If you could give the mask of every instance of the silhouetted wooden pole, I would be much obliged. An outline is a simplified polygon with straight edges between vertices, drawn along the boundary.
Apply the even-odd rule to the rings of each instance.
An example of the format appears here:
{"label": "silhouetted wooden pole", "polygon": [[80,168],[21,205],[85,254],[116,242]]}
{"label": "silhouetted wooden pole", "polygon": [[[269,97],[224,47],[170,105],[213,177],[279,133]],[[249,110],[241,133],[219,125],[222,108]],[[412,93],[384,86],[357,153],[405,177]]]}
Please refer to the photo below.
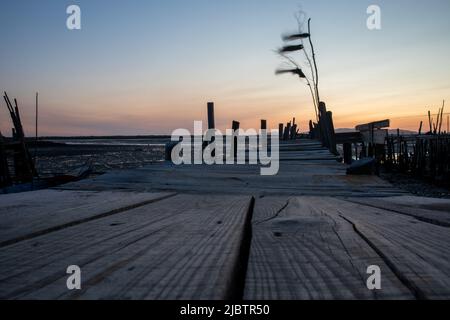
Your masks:
{"label": "silhouetted wooden pole", "polygon": [[214,110],[214,102],[209,102],[207,103],[208,121],[208,129],[215,129],[215,125]]}
{"label": "silhouetted wooden pole", "polygon": [[291,122],[288,122],[285,128],[284,133],[283,139],[285,140],[289,140],[290,136],[291,124]]}
{"label": "silhouetted wooden pole", "polygon": [[284,127],[283,123],[280,123],[279,126],[279,140],[282,140],[283,138],[283,127]]}
{"label": "silhouetted wooden pole", "polygon": [[240,123],[238,121],[234,121],[234,119],[232,123],[233,137],[233,157],[236,158],[237,154],[237,132],[239,129]]}
{"label": "silhouetted wooden pole", "polygon": [[[441,130],[443,119],[443,113],[445,104],[445,100],[444,99],[443,103],[440,113],[439,128],[439,134],[441,134]],[[438,117],[439,119],[439,114]]]}
{"label": "silhouetted wooden pole", "polygon": [[313,44],[311,37],[311,29],[310,25],[311,19],[312,18],[308,19],[308,31],[309,37],[308,37],[311,48],[313,62],[314,66],[315,74],[315,79],[314,83],[316,95],[316,100],[319,105],[320,103],[319,88],[319,80],[318,69],[316,61],[315,52]]}
{"label": "silhouetted wooden pole", "polygon": [[265,120],[261,120],[261,130],[267,130],[267,121]]}
{"label": "silhouetted wooden pole", "polygon": [[449,123],[450,117],[448,114],[447,116],[447,134],[449,134],[450,133],[449,128]]}
{"label": "silhouetted wooden pole", "polygon": [[37,155],[38,137],[38,92],[36,92],[35,111],[35,140],[34,157],[34,162],[36,166]]}
{"label": "silhouetted wooden pole", "polygon": [[347,142],[343,144],[344,159],[344,163],[347,164],[351,164],[352,162],[352,144],[348,142]]}
{"label": "silhouetted wooden pole", "polygon": [[329,138],[330,147],[330,151],[335,154],[337,155],[338,154],[337,150],[335,134],[334,126],[332,117],[332,113],[331,111],[327,111],[326,113],[327,117],[327,126]]}
{"label": "silhouetted wooden pole", "polygon": [[431,135],[432,133],[432,126],[431,113],[429,110],[428,113],[429,127],[430,131],[429,131]]}

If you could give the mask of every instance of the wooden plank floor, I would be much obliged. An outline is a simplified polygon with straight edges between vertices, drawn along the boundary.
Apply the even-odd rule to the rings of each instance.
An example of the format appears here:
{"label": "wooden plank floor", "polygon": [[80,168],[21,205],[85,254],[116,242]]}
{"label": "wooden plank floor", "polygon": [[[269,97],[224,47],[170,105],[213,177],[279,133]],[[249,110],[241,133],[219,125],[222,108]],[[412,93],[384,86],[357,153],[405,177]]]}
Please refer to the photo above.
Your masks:
{"label": "wooden plank floor", "polygon": [[108,192],[72,191],[38,190],[40,191],[2,195],[0,205],[0,247],[25,239],[31,238],[61,228],[124,211],[156,201],[163,198],[170,197],[174,193],[158,193]]}
{"label": "wooden plank floor", "polygon": [[394,187],[389,183],[375,176],[346,176],[346,165],[336,161],[337,157],[325,149],[317,142],[305,139],[281,144],[280,151],[281,160],[279,173],[274,176],[260,176],[260,165],[186,165],[176,166],[167,162],[151,165],[138,169],[117,171],[113,171],[95,178],[85,180],[63,186],[64,189],[85,190],[125,190],[155,192],[173,192],[215,194],[246,194],[254,196],[269,195],[328,195],[332,196],[367,197],[403,195],[407,192]]}
{"label": "wooden plank floor", "polygon": [[422,221],[428,222],[433,224],[450,227],[450,202],[446,199],[431,198],[412,196],[399,196],[395,197],[387,197],[380,201],[380,199],[360,198],[352,198],[346,199],[349,201],[366,205],[414,217]]}
{"label": "wooden plank floor", "polygon": [[[263,198],[256,202],[253,218],[252,240],[245,290],[245,298],[253,300],[266,299],[398,299],[412,298],[411,293],[389,269],[377,253],[355,232],[350,224],[339,216],[331,215],[320,207],[322,198],[290,197],[292,198]],[[366,286],[366,270],[369,265],[378,265],[383,271],[383,291],[369,291]]]}
{"label": "wooden plank floor", "polygon": [[[401,214],[330,197],[292,197],[290,198],[266,198],[256,201],[252,227],[252,239],[245,290],[245,298],[252,299],[407,299],[413,298],[424,299],[450,299],[450,233],[448,228]],[[370,291],[366,288],[367,268],[370,264],[380,266],[382,278],[382,290]],[[385,198],[376,200],[371,198],[375,202],[382,202]],[[446,205],[450,205],[450,200],[445,200]]]}
{"label": "wooden plank floor", "polygon": [[[25,240],[2,248],[0,252],[0,299],[90,299],[227,299],[240,297],[242,289],[235,284],[243,283],[242,248],[246,236],[245,232],[249,224],[249,212],[252,204],[251,197],[227,196],[211,197],[179,195],[169,199],[162,200],[120,213],[51,232],[33,239]],[[82,270],[82,291],[69,291],[66,287],[66,268],[70,265],[78,265]]]}
{"label": "wooden plank floor", "polygon": [[385,210],[352,203],[336,199],[329,199],[322,204],[324,209],[342,217],[351,223],[356,231],[373,247],[402,281],[414,294],[416,298],[425,299],[450,299],[450,228],[422,221],[416,218],[394,213]]}
{"label": "wooden plank floor", "polygon": [[[107,174],[54,189],[0,196],[0,299],[314,299],[450,299],[450,200],[414,197],[375,176],[346,176],[344,165],[314,141],[303,140],[283,144],[280,172],[276,177],[260,177],[258,166],[175,166],[163,163],[134,170],[113,171]],[[82,290],[69,291],[66,286],[66,267],[77,264],[82,269]],[[380,266],[382,289],[373,291],[366,288],[367,268],[370,264]]]}

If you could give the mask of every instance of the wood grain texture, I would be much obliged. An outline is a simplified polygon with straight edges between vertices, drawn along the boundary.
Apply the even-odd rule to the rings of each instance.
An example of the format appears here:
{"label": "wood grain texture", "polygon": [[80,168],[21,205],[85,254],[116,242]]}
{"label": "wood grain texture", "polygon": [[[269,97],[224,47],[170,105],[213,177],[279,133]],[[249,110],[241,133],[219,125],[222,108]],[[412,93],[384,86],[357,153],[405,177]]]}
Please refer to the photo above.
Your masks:
{"label": "wood grain texture", "polygon": [[[0,252],[0,298],[5,299],[193,299],[223,299],[233,297],[238,294],[236,285],[242,265],[241,253],[252,199],[247,196],[197,196],[179,195],[174,197],[110,216],[67,228],[2,248]],[[80,266],[82,273],[82,291],[69,291],[66,287],[66,267],[73,264]]]}
{"label": "wood grain texture", "polygon": [[[329,215],[327,211],[319,208],[305,197],[269,197],[256,200],[252,226],[252,241],[244,295],[245,299],[412,299],[413,295],[388,268],[376,252],[357,234],[346,220],[337,215]],[[368,276],[365,271],[369,265],[379,265],[383,271],[383,291],[371,291],[367,289],[366,282]],[[317,202],[322,200],[318,197]]]}
{"label": "wood grain texture", "polygon": [[264,195],[325,195],[355,197],[384,196],[402,195],[406,193],[375,176],[346,176],[346,165],[336,161],[337,157],[332,154],[317,141],[306,139],[300,139],[280,143],[280,163],[279,172],[274,176],[261,176],[260,165],[188,165],[176,166],[168,162],[149,165],[139,169],[114,171],[101,176],[65,185],[61,188],[79,190],[123,190],[159,192],[166,191],[199,194],[242,194],[251,195],[256,197]]}
{"label": "wood grain texture", "polygon": [[[276,176],[261,176],[259,165],[191,165],[175,166],[166,162],[131,170],[112,171],[104,175],[63,186],[58,189],[0,196],[0,299],[240,299],[446,299],[450,298],[450,268],[449,201],[414,197],[375,176],[347,176],[343,165],[316,141],[299,140],[282,143],[280,169]],[[69,291],[66,287],[66,267],[77,264],[82,270],[82,291]],[[382,274],[382,290],[372,291],[366,288],[367,268],[370,264],[380,266]]]}
{"label": "wood grain texture", "polygon": [[319,206],[330,214],[343,217],[353,225],[355,230],[371,245],[395,273],[400,280],[413,292],[416,298],[423,299],[450,299],[450,233],[448,227],[439,226],[421,221],[416,218],[385,210],[331,198],[315,200],[315,205]]}
{"label": "wood grain texture", "polygon": [[433,224],[450,227],[450,199],[441,199],[412,196],[399,196],[397,197],[388,197],[380,199],[378,198],[352,198],[346,199],[349,201],[398,213],[415,217],[419,220]]}
{"label": "wood grain texture", "polygon": [[12,243],[84,221],[113,214],[146,204],[174,195],[174,193],[146,193],[124,192],[101,192],[44,190],[30,192],[4,195],[0,195],[0,247]]}

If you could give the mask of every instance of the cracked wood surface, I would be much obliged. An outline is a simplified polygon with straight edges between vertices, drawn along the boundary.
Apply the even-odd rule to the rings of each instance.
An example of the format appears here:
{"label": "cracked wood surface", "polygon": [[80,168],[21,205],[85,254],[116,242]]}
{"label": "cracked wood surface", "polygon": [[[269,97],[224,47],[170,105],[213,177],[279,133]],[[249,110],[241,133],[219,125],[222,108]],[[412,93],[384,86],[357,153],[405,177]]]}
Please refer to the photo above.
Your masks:
{"label": "cracked wood surface", "polygon": [[65,189],[84,190],[122,190],[161,192],[165,191],[198,194],[245,194],[253,196],[268,195],[322,195],[356,197],[366,197],[404,195],[406,193],[376,176],[346,176],[346,165],[337,161],[338,157],[332,154],[318,142],[305,139],[280,143],[280,162],[279,172],[273,176],[260,176],[260,165],[186,165],[176,166],[167,162],[153,164],[137,169],[113,171],[97,177],[68,184],[61,187]]}
{"label": "cracked wood surface", "polygon": [[[450,255],[450,235],[448,228],[422,221],[414,217],[385,210],[328,197],[309,197],[273,198],[267,197],[256,201],[252,225],[253,240],[251,246],[244,298],[251,299],[444,299],[450,298],[450,268],[448,262]],[[366,270],[369,265],[377,265],[381,268],[382,290],[369,291],[366,286],[367,275]],[[440,201],[448,205],[450,201]]]}
{"label": "cracked wood surface", "polygon": [[[353,229],[352,225],[340,217],[329,213],[316,205],[324,199],[318,197],[316,202],[308,201],[303,197],[279,198],[268,197],[256,200],[253,218],[252,240],[244,297],[248,299],[404,299],[413,298],[411,293],[389,269],[378,255]],[[379,265],[383,271],[383,291],[369,291],[366,286],[366,270],[369,265]]]}
{"label": "cracked wood surface", "polygon": [[173,195],[173,193],[163,193],[107,192],[73,191],[39,190],[40,191],[2,195],[0,205],[0,247],[9,244],[25,239],[33,237],[58,229],[86,221],[128,210]]}
{"label": "cracked wood surface", "polygon": [[[375,176],[345,176],[345,167],[314,141],[301,140],[283,144],[280,172],[277,176],[261,177],[258,166],[175,166],[163,163],[132,170],[113,171],[105,175],[64,186],[58,189],[0,196],[0,298],[13,299],[242,299],[450,299],[450,271],[449,200],[413,197]],[[82,291],[69,291],[66,287],[66,267],[74,263],[82,268]],[[381,269],[381,290],[369,291],[366,286],[368,265],[378,265]]]}
{"label": "cracked wood surface", "polygon": [[417,218],[381,209],[356,204],[336,199],[328,199],[322,205],[325,210],[343,217],[354,225],[355,230],[372,246],[402,281],[414,294],[417,299],[450,299],[450,231],[449,227],[424,222]]}
{"label": "cracked wood surface", "polygon": [[[0,298],[5,299],[224,299],[240,297],[241,293],[236,283],[242,282],[242,249],[250,212],[251,198],[247,196],[196,196],[178,195],[169,199],[162,200],[110,216],[76,225],[4,247],[0,252]],[[70,265],[78,265],[82,271],[82,290],[68,291],[66,285],[66,268]]]}

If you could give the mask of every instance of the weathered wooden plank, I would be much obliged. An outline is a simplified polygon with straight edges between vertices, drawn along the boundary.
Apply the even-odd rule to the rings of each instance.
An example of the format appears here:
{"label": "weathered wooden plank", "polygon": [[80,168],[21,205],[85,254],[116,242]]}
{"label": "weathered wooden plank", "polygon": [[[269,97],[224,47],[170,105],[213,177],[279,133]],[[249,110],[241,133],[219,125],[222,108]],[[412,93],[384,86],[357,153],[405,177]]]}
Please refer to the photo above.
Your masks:
{"label": "weathered wooden plank", "polygon": [[337,144],[352,143],[358,143],[362,142],[362,136],[360,132],[358,131],[354,131],[356,132],[338,132],[335,134],[336,138],[336,142]]}
{"label": "weathered wooden plank", "polygon": [[440,199],[423,197],[409,196],[399,196],[397,197],[387,197],[382,199],[372,198],[351,198],[346,200],[358,203],[407,215],[415,217],[420,220],[426,222],[443,226],[450,227],[450,199]]}
{"label": "weathered wooden plank", "polygon": [[396,275],[414,294],[417,299],[450,299],[450,268],[448,262],[450,258],[450,233],[447,228],[420,221],[415,218],[380,209],[331,198],[314,201],[321,208],[331,214],[342,217],[353,224],[354,228],[377,252]]}
{"label": "weathered wooden plank", "polygon": [[169,197],[175,193],[147,193],[125,192],[103,192],[44,190],[30,192],[4,195],[0,195],[0,247],[6,245],[51,231],[79,223],[83,221],[113,214]]}
{"label": "weathered wooden plank", "polygon": [[310,195],[363,196],[367,197],[401,195],[406,193],[376,176],[346,176],[346,166],[334,160],[330,160],[280,161],[280,168],[278,174],[274,176],[260,176],[260,165],[188,165],[176,166],[166,163],[151,165],[139,169],[115,171],[107,173],[94,179],[88,179],[62,186],[66,189],[105,190],[162,191],[167,191],[212,194],[246,194],[256,196],[267,194]]}
{"label": "weathered wooden plank", "polygon": [[[0,298],[17,299],[29,298],[40,299],[214,299],[236,298],[241,293],[236,286],[241,275],[243,245],[245,240],[251,202],[251,197],[229,196],[199,196],[180,195],[101,219],[88,222],[5,247],[0,252]],[[80,266],[82,273],[82,290],[69,291],[66,287],[66,267],[73,264]]]}
{"label": "weathered wooden plank", "polygon": [[356,130],[361,131],[366,131],[374,129],[378,129],[385,128],[390,126],[390,120],[388,119],[385,120],[377,121],[369,123],[358,125],[355,128]]}
{"label": "weathered wooden plank", "polygon": [[[318,209],[303,197],[268,197],[256,200],[252,225],[252,240],[244,295],[244,299],[403,299],[414,298],[409,290],[399,281],[373,249],[355,232],[350,224],[341,217],[328,215],[326,211]],[[367,267],[371,265],[379,265],[383,270],[383,291],[371,291],[366,287]]]}

